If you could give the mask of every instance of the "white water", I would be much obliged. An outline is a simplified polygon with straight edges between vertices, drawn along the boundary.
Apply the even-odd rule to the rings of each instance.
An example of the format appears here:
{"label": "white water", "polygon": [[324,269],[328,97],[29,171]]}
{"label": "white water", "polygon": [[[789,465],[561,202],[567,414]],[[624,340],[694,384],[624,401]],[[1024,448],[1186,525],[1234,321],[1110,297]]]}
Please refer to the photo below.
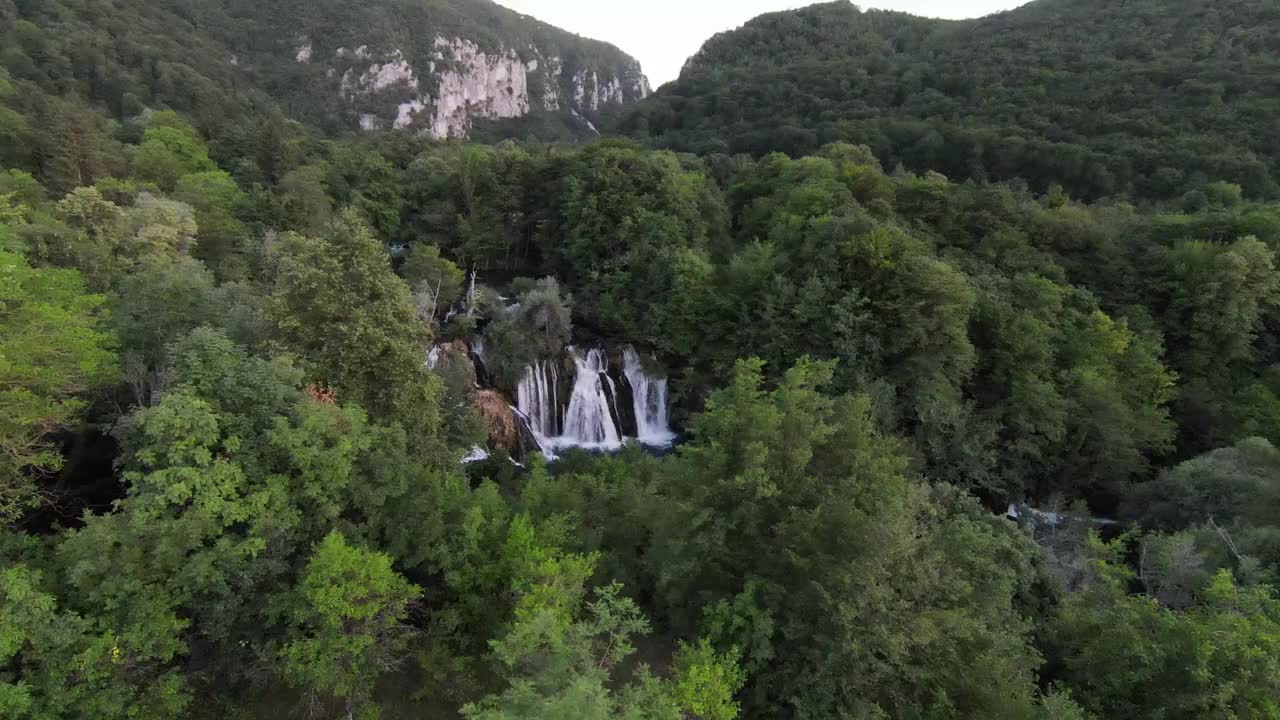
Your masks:
{"label": "white water", "polygon": [[626,347],[623,354],[624,364],[623,372],[631,387],[637,427],[638,441],[647,445],[665,447],[671,445],[676,436],[669,428],[667,378],[651,378],[644,371],[639,354],[631,347]]}
{"label": "white water", "polygon": [[[615,449],[621,446],[621,436],[610,412],[609,397],[616,397],[616,389],[607,374],[607,356],[603,350],[591,350],[584,355],[575,348],[570,348],[576,367],[575,382],[565,418],[563,435],[555,444],[590,448]],[[606,382],[610,392],[606,395],[605,386]]]}
{"label": "white water", "polygon": [[[619,449],[628,438],[624,437],[617,421],[619,414],[609,405],[618,398],[618,389],[608,373],[608,355],[601,349],[585,351],[571,347],[567,349],[575,364],[574,383],[567,400],[559,395],[559,362],[552,360],[539,361],[527,367],[517,387],[517,410],[527,421],[531,431],[549,459],[554,459],[554,451],[571,447],[610,451]],[[639,442],[647,446],[667,447],[676,439],[669,427],[667,380],[646,375],[636,350],[628,347],[624,353],[623,372],[632,390]]]}
{"label": "white water", "polygon": [[[553,461],[559,458],[546,443],[546,437],[534,430],[529,416],[514,405],[509,406],[516,417],[517,422],[520,423],[530,431],[534,436],[534,440],[538,445],[530,451],[541,452],[548,461]],[[524,466],[517,463],[518,466],[523,467]]]}
{"label": "white water", "polygon": [[558,379],[558,368],[553,360],[541,360],[527,367],[525,373],[517,387],[517,407],[528,420],[531,429],[543,447],[547,447],[548,443],[543,441],[558,436],[558,422],[559,404],[557,395]]}

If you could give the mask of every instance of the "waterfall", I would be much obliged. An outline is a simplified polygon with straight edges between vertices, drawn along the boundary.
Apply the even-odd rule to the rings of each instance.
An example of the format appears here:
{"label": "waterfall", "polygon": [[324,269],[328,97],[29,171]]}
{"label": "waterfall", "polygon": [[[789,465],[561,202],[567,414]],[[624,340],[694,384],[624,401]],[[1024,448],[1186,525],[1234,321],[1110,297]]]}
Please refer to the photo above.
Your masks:
{"label": "waterfall", "polygon": [[521,438],[522,449],[524,453],[541,452],[549,462],[558,458],[545,443],[546,438],[533,430],[529,417],[516,406],[509,406],[515,419]]}
{"label": "waterfall", "polygon": [[563,435],[559,444],[610,449],[619,447],[621,443],[620,433],[610,406],[610,399],[616,396],[616,390],[607,374],[607,356],[603,350],[592,350],[583,355],[578,349],[570,348],[576,367],[575,381],[565,418]]}
{"label": "waterfall", "polygon": [[665,447],[671,444],[676,436],[669,429],[667,378],[651,378],[645,373],[639,355],[633,347],[626,347],[623,352],[624,366],[624,374],[631,387],[636,419],[638,439],[642,444]]}
{"label": "waterfall", "polygon": [[425,364],[428,369],[437,369],[442,351],[440,345],[433,345],[428,352],[426,357]]}
{"label": "waterfall", "polygon": [[574,362],[573,386],[567,387],[569,378],[561,378],[561,359],[537,361],[528,366],[517,386],[516,411],[549,459],[554,458],[554,451],[575,447],[597,450],[616,450],[630,437],[624,437],[623,427],[629,428],[629,417],[618,404],[627,402],[626,388],[619,388],[615,381],[629,386],[636,422],[637,440],[642,444],[654,447],[670,447],[675,437],[669,428],[667,380],[645,374],[638,352],[628,347],[623,354],[623,372],[610,377],[608,355],[604,349],[585,350],[569,346],[566,353]]}
{"label": "waterfall", "polygon": [[559,434],[558,369],[556,363],[550,360],[540,360],[528,366],[517,387],[517,406],[521,413],[528,418],[530,427],[542,446],[547,447],[549,439],[554,438]]}

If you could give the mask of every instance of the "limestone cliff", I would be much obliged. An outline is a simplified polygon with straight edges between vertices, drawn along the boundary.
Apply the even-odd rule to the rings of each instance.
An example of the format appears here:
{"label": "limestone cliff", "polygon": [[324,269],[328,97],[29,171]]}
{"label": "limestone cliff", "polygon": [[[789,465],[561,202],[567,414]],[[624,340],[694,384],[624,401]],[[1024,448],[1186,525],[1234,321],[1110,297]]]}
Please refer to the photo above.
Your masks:
{"label": "limestone cliff", "polygon": [[546,126],[549,122],[583,135],[651,93],[638,62],[613,46],[574,35],[486,0],[283,0],[269,5],[245,0],[208,0],[228,13],[246,15],[238,25],[222,19],[208,24],[251,31],[224,34],[227,56],[237,58],[233,73],[280,102],[291,116],[334,133],[349,130],[405,130],[440,139],[465,137],[482,122],[487,133],[503,123]]}
{"label": "limestone cliff", "polygon": [[588,128],[602,110],[641,100],[651,92],[647,80],[634,60],[596,68],[581,67],[568,73],[564,58],[531,44],[519,49],[499,47],[486,50],[467,38],[435,36],[429,57],[411,61],[405,50],[392,46],[376,48],[366,44],[355,48],[339,47],[327,58],[319,57],[313,39],[302,37],[293,50],[294,61],[301,64],[324,63],[327,77],[339,77],[336,93],[356,125],[365,130],[412,129],[439,139],[465,137],[476,119],[508,119],[524,117],[532,112],[565,112],[582,120]]}

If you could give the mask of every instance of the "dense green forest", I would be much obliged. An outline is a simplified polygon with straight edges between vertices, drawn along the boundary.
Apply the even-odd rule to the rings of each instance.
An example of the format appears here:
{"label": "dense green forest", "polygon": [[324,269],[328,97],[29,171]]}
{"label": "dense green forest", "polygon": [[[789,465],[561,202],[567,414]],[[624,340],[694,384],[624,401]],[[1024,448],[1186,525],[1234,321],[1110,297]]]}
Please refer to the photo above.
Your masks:
{"label": "dense green forest", "polygon": [[623,130],[675,149],[698,152],[807,154],[834,140],[868,145],[885,165],[979,180],[1024,179],[1041,192],[1058,183],[1074,197],[1094,199],[1116,194],[1173,200],[1219,179],[1240,184],[1250,198],[1280,196],[1280,140],[1273,119],[1280,110],[1280,6],[1255,0],[1036,0],[1009,12],[971,21],[929,20],[887,11],[864,11],[839,0],[801,10],[767,15],[710,40],[674,81],[624,121]]}
{"label": "dense green forest", "polygon": [[[196,52],[207,31],[173,16],[117,34],[94,26],[131,3],[0,0],[0,33],[27,39],[0,51],[0,533],[0,717],[25,720],[167,718],[767,719],[1239,720],[1280,717],[1280,203],[1215,158],[1243,147],[1216,138],[1203,156],[1172,133],[1141,140],[1183,176],[1168,192],[1146,192],[1146,165],[1117,185],[1080,187],[1054,172],[958,173],[945,157],[886,164],[883,144],[856,134],[839,143],[759,125],[749,153],[677,153],[619,137],[586,144],[434,142],[406,131],[350,135],[298,112],[267,86],[164,80],[176,37]],[[639,349],[646,372],[669,379],[674,448],[539,452],[513,437],[516,399],[535,368],[564,366],[572,345]],[[1112,3],[1047,0],[987,21],[1034,29],[1062,12],[1141,42],[1160,33],[1113,27]],[[1223,130],[1280,96],[1260,79],[1250,94],[1217,104]],[[1025,79],[1040,113],[1073,112],[1073,85]],[[848,11],[965,46],[963,27]],[[1218,3],[1224,25],[1252,26],[1269,4]],[[682,79],[715,75],[723,38],[712,42]],[[1137,147],[1110,134],[1092,149],[1106,166]],[[845,9],[830,5],[759,23],[804,23]],[[1247,53],[1235,79],[1266,76],[1269,61]],[[1169,3],[1160,22],[1189,27],[1188,3]],[[1020,114],[968,98],[973,107],[1014,124]],[[1267,179],[1277,154],[1250,144]],[[1212,72],[1211,57],[1167,71]],[[190,104],[199,86],[226,105]],[[809,46],[801,27],[772,40]],[[106,66],[77,54],[109,45]],[[137,106],[114,103],[123,81]]]}

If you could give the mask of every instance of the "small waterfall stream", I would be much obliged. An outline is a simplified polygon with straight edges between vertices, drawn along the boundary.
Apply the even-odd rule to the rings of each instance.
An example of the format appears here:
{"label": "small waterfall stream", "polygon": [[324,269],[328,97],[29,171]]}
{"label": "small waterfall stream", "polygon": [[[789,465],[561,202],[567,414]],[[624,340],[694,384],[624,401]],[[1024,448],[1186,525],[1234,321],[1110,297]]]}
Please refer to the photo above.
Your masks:
{"label": "small waterfall stream", "polygon": [[666,446],[671,444],[675,437],[669,428],[667,378],[651,378],[645,372],[639,355],[633,347],[626,347],[623,352],[624,364],[624,374],[631,387],[637,427],[637,438],[643,445]]}
{"label": "small waterfall stream", "polygon": [[559,435],[558,368],[553,360],[541,360],[527,367],[517,389],[517,407],[528,419],[531,428],[543,447],[547,447],[548,441]]}
{"label": "small waterfall stream", "polygon": [[626,440],[633,439],[645,445],[664,447],[670,445],[675,437],[668,427],[667,394],[667,379],[648,376],[642,367],[638,353],[630,347],[624,351],[622,372],[617,380],[629,386],[636,422],[636,438],[627,438],[618,404],[625,396],[609,372],[608,354],[602,349],[584,350],[570,346],[568,352],[574,363],[573,384],[565,398],[561,387],[560,366],[556,360],[542,360],[528,366],[517,387],[517,408],[546,452],[572,447],[609,451],[619,449]]}

